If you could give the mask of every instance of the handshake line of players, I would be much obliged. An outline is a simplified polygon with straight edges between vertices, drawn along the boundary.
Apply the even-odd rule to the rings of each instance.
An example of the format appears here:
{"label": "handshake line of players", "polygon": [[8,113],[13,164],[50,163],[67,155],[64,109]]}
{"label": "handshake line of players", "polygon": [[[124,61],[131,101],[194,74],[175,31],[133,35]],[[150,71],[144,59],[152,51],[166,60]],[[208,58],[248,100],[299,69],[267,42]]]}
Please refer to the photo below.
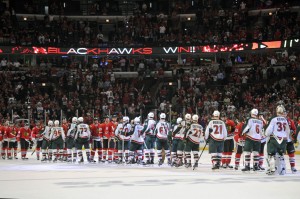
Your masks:
{"label": "handshake line of players", "polygon": [[[162,150],[164,149],[168,165],[177,167],[198,167],[200,138],[202,135],[208,145],[211,156],[213,170],[224,168],[234,168],[230,164],[234,147],[234,139],[236,144],[235,169],[238,170],[242,153],[244,154],[244,161],[245,167],[242,171],[250,171],[251,152],[253,157],[253,171],[262,170],[264,146],[267,142],[268,164],[267,174],[273,174],[277,171],[281,174],[285,173],[284,153],[288,152],[292,173],[297,172],[295,165],[295,148],[293,143],[297,141],[298,127],[297,131],[293,121],[286,117],[284,106],[278,106],[276,110],[277,115],[268,122],[262,117],[258,115],[258,109],[251,109],[250,118],[246,121],[240,121],[236,126],[235,122],[225,117],[220,118],[220,111],[214,111],[205,131],[198,121],[199,115],[186,114],[184,119],[178,117],[175,126],[171,126],[167,121],[165,112],[159,115],[159,121],[154,121],[154,113],[150,112],[142,125],[139,117],[134,118],[131,122],[127,115],[117,122],[117,117],[113,116],[111,122],[108,116],[103,123],[99,123],[98,118],[95,118],[94,123],[90,125],[84,123],[82,117],[73,117],[70,126],[65,120],[60,127],[59,121],[49,121],[45,128],[42,122],[31,130],[28,124],[20,128],[13,125],[4,126],[0,128],[0,139],[2,143],[1,154],[2,158],[12,159],[12,150],[14,150],[13,156],[17,159],[17,142],[20,141],[22,159],[26,160],[27,151],[31,143],[35,143],[35,151],[38,161],[42,151],[42,162],[51,161],[84,162],[82,150],[84,146],[88,162],[96,162],[95,157],[97,152],[98,162],[110,162],[131,164],[136,162],[143,165],[154,164],[155,148],[158,159],[158,165],[164,164]],[[194,160],[192,166],[192,156]]]}

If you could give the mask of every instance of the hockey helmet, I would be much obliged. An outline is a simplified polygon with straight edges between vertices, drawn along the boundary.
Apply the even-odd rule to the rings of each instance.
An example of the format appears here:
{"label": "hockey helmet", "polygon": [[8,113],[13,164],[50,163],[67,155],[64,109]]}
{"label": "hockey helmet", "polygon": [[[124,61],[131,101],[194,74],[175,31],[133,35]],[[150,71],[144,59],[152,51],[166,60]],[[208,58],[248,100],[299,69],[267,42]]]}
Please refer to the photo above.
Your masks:
{"label": "hockey helmet", "polygon": [[134,124],[139,124],[140,122],[140,117],[136,117],[134,120]]}
{"label": "hockey helmet", "polygon": [[77,117],[73,117],[72,119],[72,123],[77,123]]}
{"label": "hockey helmet", "polygon": [[219,117],[220,116],[220,112],[217,110],[216,109],[213,113],[214,118],[215,117]]}
{"label": "hockey helmet", "polygon": [[178,117],[176,121],[178,125],[179,124],[181,123],[183,119],[180,117],[179,118]]}
{"label": "hockey helmet", "polygon": [[277,105],[276,112],[276,113],[280,114],[284,114],[285,110],[284,106],[283,105],[279,105],[278,107]]}
{"label": "hockey helmet", "polygon": [[154,117],[154,113],[153,112],[149,112],[148,115],[148,119],[153,119]]}
{"label": "hockey helmet", "polygon": [[79,117],[78,120],[79,123],[82,123],[83,121],[83,117]]}
{"label": "hockey helmet", "polygon": [[251,111],[251,115],[253,115],[257,116],[258,114],[258,110],[256,109],[252,109]]}
{"label": "hockey helmet", "polygon": [[129,117],[125,116],[123,118],[123,122],[126,123],[130,122],[129,121]]}
{"label": "hockey helmet", "polygon": [[57,120],[55,120],[54,123],[55,126],[59,126],[59,121]]}
{"label": "hockey helmet", "polygon": [[53,121],[51,120],[48,121],[48,126],[53,126]]}
{"label": "hockey helmet", "polygon": [[165,113],[161,113],[160,115],[160,119],[165,119],[166,118],[166,114]]}
{"label": "hockey helmet", "polygon": [[192,120],[195,122],[198,122],[199,116],[195,114],[195,115],[192,116]]}
{"label": "hockey helmet", "polygon": [[191,113],[190,115],[189,113],[185,115],[185,120],[190,121],[191,119]]}

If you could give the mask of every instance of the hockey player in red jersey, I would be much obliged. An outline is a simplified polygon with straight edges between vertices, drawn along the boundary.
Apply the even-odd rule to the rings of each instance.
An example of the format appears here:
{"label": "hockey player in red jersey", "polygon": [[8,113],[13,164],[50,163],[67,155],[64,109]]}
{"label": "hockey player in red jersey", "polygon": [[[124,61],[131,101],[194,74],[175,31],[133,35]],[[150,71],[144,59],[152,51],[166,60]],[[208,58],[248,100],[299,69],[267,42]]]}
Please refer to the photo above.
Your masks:
{"label": "hockey player in red jersey", "polygon": [[8,145],[7,154],[8,159],[13,159],[12,154],[12,149],[14,150],[13,153],[14,158],[17,159],[17,150],[18,144],[17,140],[18,128],[17,126],[13,125],[13,123],[10,123],[10,126],[5,129],[5,133],[7,137],[8,141]]}
{"label": "hockey player in red jersey", "polygon": [[98,155],[98,161],[100,162],[102,159],[102,146],[101,139],[99,131],[100,124],[99,123],[98,118],[94,118],[94,123],[90,125],[91,136],[92,138],[91,155],[90,160],[92,163],[97,162],[94,159],[95,155],[96,151]]}
{"label": "hockey player in red jersey", "polygon": [[43,135],[42,135],[45,129],[43,122],[44,121],[39,121],[37,125],[38,126],[35,126],[32,130],[32,135],[31,133],[32,141],[35,143],[36,147],[35,149],[37,160],[41,159],[40,158],[40,154],[41,148],[43,141]]}
{"label": "hockey player in red jersey", "polygon": [[105,162],[107,157],[108,153],[107,154],[109,147],[109,139],[112,131],[112,127],[109,120],[109,116],[105,116],[105,120],[100,126],[100,134],[102,135],[103,151],[102,150],[103,156],[102,161]]}
{"label": "hockey player in red jersey", "polygon": [[1,153],[2,159],[5,159],[7,155],[7,153],[8,141],[7,136],[5,132],[6,128],[10,127],[9,126],[9,121],[6,121],[3,126],[0,126],[0,141],[2,142]]}
{"label": "hockey player in red jersey", "polygon": [[28,160],[27,156],[26,158],[28,148],[29,148],[30,143],[31,139],[31,129],[29,128],[29,124],[27,123],[26,122],[23,128],[22,126],[19,130],[18,135],[18,141],[20,141],[21,147],[21,154],[22,160]]}
{"label": "hockey player in red jersey", "polygon": [[222,167],[225,168],[232,168],[234,167],[230,165],[231,159],[232,154],[234,149],[234,140],[233,140],[235,128],[235,123],[234,121],[229,119],[226,115],[222,115],[224,116],[221,119],[225,122],[227,129],[227,133],[228,133],[226,138],[224,142],[224,149],[222,155]]}
{"label": "hockey player in red jersey", "polygon": [[245,141],[245,137],[242,134],[242,130],[244,123],[244,118],[241,118],[241,119],[236,126],[234,134],[234,139],[236,143],[236,147],[235,162],[235,170],[238,170],[240,163],[240,159],[243,152],[244,145]]}
{"label": "hockey player in red jersey", "polygon": [[[62,127],[65,134],[65,138],[67,137],[67,133],[70,125],[68,122],[66,118],[65,117],[62,121]],[[67,161],[68,154],[67,151],[67,145],[65,140],[63,148],[63,161]]]}
{"label": "hockey player in red jersey", "polygon": [[[117,139],[115,137],[115,133],[114,133],[116,129],[118,124],[117,120],[117,116],[116,115],[112,115],[112,120],[110,122],[111,129],[109,141],[109,147],[108,151],[109,161],[110,163],[112,160],[112,158],[115,162],[118,160],[117,145],[118,147]],[[113,159],[112,157],[113,155]]]}
{"label": "hockey player in red jersey", "polygon": [[[264,131],[261,135],[261,142],[259,154],[259,165],[258,169],[264,171],[265,169],[264,167],[263,169],[264,155],[264,150],[266,142],[266,136],[264,135]],[[262,113],[259,115],[259,119],[263,121],[263,126],[266,127],[268,122],[267,121],[264,117]]]}
{"label": "hockey player in red jersey", "polygon": [[296,139],[297,141],[296,127],[294,121],[288,117],[287,113],[286,116],[287,114],[286,118],[288,122],[288,124],[290,128],[290,133],[287,139],[286,150],[287,153],[289,157],[289,160],[291,168],[292,173],[297,173],[297,171],[295,167],[295,148],[294,143]]}

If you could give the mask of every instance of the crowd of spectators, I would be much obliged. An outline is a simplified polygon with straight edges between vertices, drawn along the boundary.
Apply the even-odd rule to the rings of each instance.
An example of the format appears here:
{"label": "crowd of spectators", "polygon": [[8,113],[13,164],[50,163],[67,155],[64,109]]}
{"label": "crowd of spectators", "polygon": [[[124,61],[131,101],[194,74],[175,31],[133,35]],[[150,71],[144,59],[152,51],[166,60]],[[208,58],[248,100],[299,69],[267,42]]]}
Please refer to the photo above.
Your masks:
{"label": "crowd of spectators", "polygon": [[[193,18],[180,18],[178,14],[185,13],[191,10],[191,1],[174,1],[169,12],[156,12],[144,3],[138,4],[135,9],[132,8],[134,12],[123,21],[114,22],[112,31],[106,31],[100,23],[96,21],[88,21],[72,19],[62,13],[57,13],[60,17],[55,19],[50,15],[45,15],[43,20],[36,18],[24,21],[22,17],[18,22],[13,9],[9,8],[2,9],[1,14],[1,19],[0,42],[12,45],[16,44],[25,45],[45,45],[74,46],[85,46],[130,45],[136,46],[169,44],[170,45],[184,44],[188,45],[213,44],[217,43],[222,44],[238,42],[242,42],[276,40],[299,38],[300,34],[300,27],[298,13],[291,11],[290,4],[278,3],[276,12],[272,12],[263,17],[261,13],[253,16],[248,14],[249,10],[254,9],[250,0],[248,3],[238,1],[237,6],[221,7],[219,1],[204,1],[205,5],[199,4],[196,0],[193,6],[196,16]],[[50,11],[53,10],[60,12],[57,7],[64,7],[60,1],[50,1]],[[99,5],[96,1],[95,9],[110,7],[115,7],[113,3],[109,4],[101,1],[104,5]],[[262,8],[269,8],[267,1],[262,4],[267,6]],[[261,4],[254,4],[258,10],[261,6]],[[210,6],[216,3],[219,6]],[[103,15],[102,11],[99,15]]]}

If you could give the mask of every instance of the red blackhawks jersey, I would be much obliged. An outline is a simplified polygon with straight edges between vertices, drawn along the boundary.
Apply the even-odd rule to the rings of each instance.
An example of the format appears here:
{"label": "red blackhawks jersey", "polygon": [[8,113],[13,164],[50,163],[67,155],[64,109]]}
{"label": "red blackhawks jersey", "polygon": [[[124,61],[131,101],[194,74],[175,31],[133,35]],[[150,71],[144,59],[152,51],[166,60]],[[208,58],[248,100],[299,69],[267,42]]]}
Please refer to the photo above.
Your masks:
{"label": "red blackhawks jersey", "polygon": [[104,138],[102,139],[109,139],[113,131],[113,127],[112,127],[111,123],[102,123],[100,126],[99,130],[100,132],[100,136]]}
{"label": "red blackhawks jersey", "polygon": [[13,127],[7,127],[5,131],[5,134],[10,141],[16,141],[18,133],[18,128],[15,126],[11,126]]}
{"label": "red blackhawks jersey", "polygon": [[93,123],[95,124],[91,124],[90,127],[91,135],[93,140],[100,141],[100,130],[101,124],[97,123],[98,124]]}
{"label": "red blackhawks jersey", "polygon": [[31,137],[39,141],[43,140],[43,136],[42,133],[44,132],[45,128],[44,126],[35,126],[32,130]]}
{"label": "red blackhawks jersey", "polygon": [[5,132],[6,128],[5,126],[1,126],[0,124],[0,141],[4,140],[5,142],[7,140],[7,136]]}
{"label": "red blackhawks jersey", "polygon": [[29,140],[31,139],[31,129],[29,128],[21,127],[19,130],[19,137],[24,139]]}
{"label": "red blackhawks jersey", "polygon": [[227,119],[225,123],[227,128],[227,136],[226,140],[231,139],[233,139],[236,126],[233,120]]}
{"label": "red blackhawks jersey", "polygon": [[296,132],[296,127],[294,121],[289,118],[287,118],[288,124],[290,128],[290,133],[288,137],[288,142],[294,141],[296,141],[294,140],[298,138],[295,138]]}
{"label": "red blackhawks jersey", "polygon": [[64,123],[63,122],[62,127],[65,134],[65,137],[67,137],[67,133],[69,128],[69,124],[68,123]]}
{"label": "red blackhawks jersey", "polygon": [[111,132],[110,136],[111,138],[115,137],[115,133],[114,133],[117,127],[118,123],[119,122],[114,122],[112,121],[109,123],[111,127]]}
{"label": "red blackhawks jersey", "polygon": [[234,132],[234,139],[237,144],[241,146],[245,145],[244,144],[245,138],[246,137],[242,136],[242,131],[244,124],[245,123],[241,122],[237,124]]}

